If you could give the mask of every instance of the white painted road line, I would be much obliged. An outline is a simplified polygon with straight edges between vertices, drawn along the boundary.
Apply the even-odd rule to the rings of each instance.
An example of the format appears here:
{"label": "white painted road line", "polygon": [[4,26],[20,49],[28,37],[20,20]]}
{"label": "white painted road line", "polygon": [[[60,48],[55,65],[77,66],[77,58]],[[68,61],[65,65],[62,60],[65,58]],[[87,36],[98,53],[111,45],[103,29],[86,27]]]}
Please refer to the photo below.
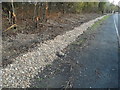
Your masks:
{"label": "white painted road line", "polygon": [[118,38],[118,42],[120,48],[120,36],[118,30],[115,19],[114,17],[114,23],[116,31],[117,36]]}

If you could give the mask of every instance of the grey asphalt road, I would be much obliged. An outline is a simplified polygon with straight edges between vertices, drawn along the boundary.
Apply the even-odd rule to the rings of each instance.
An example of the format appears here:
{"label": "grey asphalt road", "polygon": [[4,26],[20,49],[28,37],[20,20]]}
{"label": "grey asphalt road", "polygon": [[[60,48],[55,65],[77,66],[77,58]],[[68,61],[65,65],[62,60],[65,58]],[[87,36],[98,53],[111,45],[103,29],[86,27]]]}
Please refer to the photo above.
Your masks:
{"label": "grey asphalt road", "polygon": [[[117,14],[115,14],[111,16],[98,28],[97,29],[99,30],[99,34],[96,35],[95,39],[90,41],[90,45],[88,47],[84,48],[84,50],[77,55],[76,56],[75,58],[87,68],[77,68],[77,70],[75,70],[79,73],[76,76],[76,78],[73,83],[73,87],[76,88],[115,88],[120,87],[117,85],[120,85],[118,81],[119,73],[119,65],[120,55],[118,45],[118,41],[117,37],[115,24],[116,22],[117,26],[120,26],[119,23],[118,18],[119,18]],[[115,19],[115,23],[114,22]]]}

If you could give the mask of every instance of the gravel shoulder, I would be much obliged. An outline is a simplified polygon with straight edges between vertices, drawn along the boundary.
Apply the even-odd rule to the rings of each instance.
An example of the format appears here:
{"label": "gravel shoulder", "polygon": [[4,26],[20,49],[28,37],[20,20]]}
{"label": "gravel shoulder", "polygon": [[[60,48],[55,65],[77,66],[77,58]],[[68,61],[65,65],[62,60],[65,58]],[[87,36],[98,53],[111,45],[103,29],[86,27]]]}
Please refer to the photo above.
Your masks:
{"label": "gravel shoulder", "polygon": [[104,17],[105,16],[102,16],[90,21],[83,24],[78,27],[76,27],[72,30],[67,32],[62,35],[60,35],[56,36],[53,40],[48,40],[41,44],[37,44],[36,48],[30,52],[28,52],[13,59],[14,63],[13,63],[9,65],[5,68],[3,70],[3,87],[9,87],[13,88],[18,87],[22,87],[27,88],[25,87],[30,87],[31,83],[31,80],[39,73],[43,71],[46,66],[50,64],[61,55],[57,55],[57,53],[60,54],[62,50],[68,46],[71,42],[75,41],[77,37],[83,33],[83,32],[87,30],[87,28],[92,26],[95,22]]}
{"label": "gravel shoulder", "polygon": [[[61,35],[68,31],[73,30],[75,26],[76,27],[90,20],[94,19],[99,16],[102,16],[98,14],[94,14],[92,13],[90,14],[86,14],[82,15],[76,14],[67,14],[60,17],[55,18],[51,19],[48,19],[46,23],[43,23],[42,26],[40,22],[38,25],[38,28],[36,29],[33,27],[31,27],[35,25],[29,25],[29,22],[27,25],[23,23],[25,25],[18,25],[17,29],[12,29],[6,32],[3,32],[2,37],[2,44],[3,48],[2,49],[3,53],[2,58],[4,68],[5,67],[9,64],[13,63],[14,61],[12,60],[22,54],[24,54],[33,50],[34,50],[37,44],[43,43],[48,40],[53,40],[57,35]],[[5,25],[4,23],[3,25]]]}

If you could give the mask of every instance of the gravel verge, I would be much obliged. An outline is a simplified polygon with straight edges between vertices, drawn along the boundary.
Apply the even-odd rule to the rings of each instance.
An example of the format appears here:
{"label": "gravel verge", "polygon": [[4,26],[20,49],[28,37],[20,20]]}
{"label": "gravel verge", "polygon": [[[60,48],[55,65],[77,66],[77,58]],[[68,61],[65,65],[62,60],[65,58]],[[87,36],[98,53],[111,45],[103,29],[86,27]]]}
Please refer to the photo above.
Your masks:
{"label": "gravel verge", "polygon": [[13,59],[14,63],[9,65],[5,68],[4,67],[2,74],[3,72],[3,78],[2,83],[3,81],[3,87],[15,88],[19,88],[20,87],[25,88],[30,86],[30,82],[33,77],[43,70],[45,66],[53,62],[57,57],[56,52],[59,52],[69,45],[71,42],[75,41],[77,37],[83,33],[87,28],[92,26],[94,23],[100,19],[101,19],[105,16],[102,16],[95,19],[81,25],[82,26],[77,27],[70,31],[69,31],[62,35],[59,35],[52,40],[49,40],[45,42],[42,44],[38,44],[36,47],[36,49],[23,55],[18,56],[17,58]]}
{"label": "gravel verge", "polygon": [[[66,32],[74,29],[74,27],[78,27],[79,26],[83,23],[87,22],[96,18],[102,15],[100,14],[94,13],[90,13],[88,14],[66,14],[62,16],[53,18],[52,19],[48,19],[47,22],[41,24],[41,23],[38,24],[38,28],[35,28],[34,25],[30,24],[30,22],[26,21],[29,23],[22,25],[20,23],[16,29],[12,28],[6,32],[3,32],[2,35],[2,61],[3,67],[5,67],[9,64],[14,63],[13,58],[15,58],[22,54],[29,52],[35,48],[36,46],[36,44],[43,43],[45,41],[54,39],[56,36],[64,34]],[[4,26],[8,26],[7,25],[3,23]],[[7,22],[5,21],[3,20],[3,22]]]}

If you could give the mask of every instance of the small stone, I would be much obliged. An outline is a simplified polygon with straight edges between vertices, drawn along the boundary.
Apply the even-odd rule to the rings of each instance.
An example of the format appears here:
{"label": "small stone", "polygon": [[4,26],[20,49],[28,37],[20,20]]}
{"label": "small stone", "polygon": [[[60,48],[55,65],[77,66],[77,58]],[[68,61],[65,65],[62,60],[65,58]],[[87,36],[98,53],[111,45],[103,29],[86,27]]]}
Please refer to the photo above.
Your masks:
{"label": "small stone", "polygon": [[113,72],[115,69],[112,69]]}
{"label": "small stone", "polygon": [[56,52],[56,55],[61,58],[65,56],[66,55],[62,52]]}
{"label": "small stone", "polygon": [[79,64],[79,61],[75,62],[78,64]]}

